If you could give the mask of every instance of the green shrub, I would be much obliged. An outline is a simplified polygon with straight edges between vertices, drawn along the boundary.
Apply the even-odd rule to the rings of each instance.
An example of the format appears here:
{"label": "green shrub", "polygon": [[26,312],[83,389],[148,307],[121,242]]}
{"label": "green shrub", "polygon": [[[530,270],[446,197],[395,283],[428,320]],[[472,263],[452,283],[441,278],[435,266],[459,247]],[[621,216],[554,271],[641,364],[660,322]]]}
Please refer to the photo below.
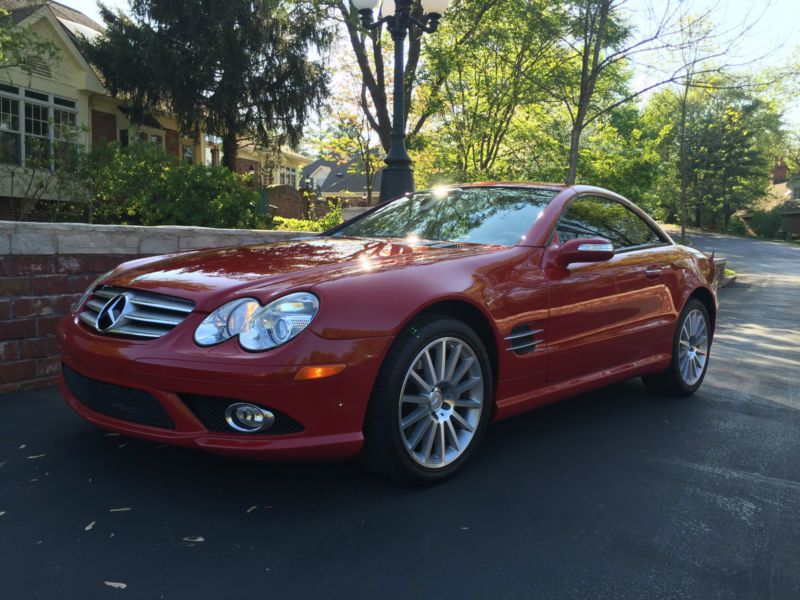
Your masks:
{"label": "green shrub", "polygon": [[753,210],[751,218],[750,225],[758,236],[768,238],[776,238],[782,225],[780,211],[778,208],[769,211],[761,210]]}
{"label": "green shrub", "polygon": [[747,227],[743,221],[735,217],[729,224],[728,229],[728,233],[743,236],[747,235]]}
{"label": "green shrub", "polygon": [[272,223],[275,229],[280,230],[298,231],[321,232],[326,231],[342,223],[342,201],[338,199],[328,201],[328,211],[321,218],[312,218],[317,216],[317,210],[316,206],[313,202],[309,202],[309,212],[312,217],[311,219],[298,219],[276,216],[272,219]]}
{"label": "green shrub", "polygon": [[321,232],[327,230],[322,226],[320,221],[302,219],[286,218],[277,216],[272,219],[273,228],[277,230],[296,231]]}
{"label": "green shrub", "polygon": [[316,221],[321,228],[319,231],[325,231],[334,227],[342,223],[342,211],[343,203],[341,199],[336,198],[328,200],[328,210],[326,214],[320,218],[316,219]]}
{"label": "green shrub", "polygon": [[255,206],[259,191],[249,183],[249,177],[236,174],[223,167],[212,167],[201,165],[182,165],[158,148],[146,143],[137,143],[125,148],[113,143],[99,148],[92,152],[87,165],[87,177],[92,192],[94,221],[98,223],[149,225],[183,225],[217,227],[253,227],[255,223]]}

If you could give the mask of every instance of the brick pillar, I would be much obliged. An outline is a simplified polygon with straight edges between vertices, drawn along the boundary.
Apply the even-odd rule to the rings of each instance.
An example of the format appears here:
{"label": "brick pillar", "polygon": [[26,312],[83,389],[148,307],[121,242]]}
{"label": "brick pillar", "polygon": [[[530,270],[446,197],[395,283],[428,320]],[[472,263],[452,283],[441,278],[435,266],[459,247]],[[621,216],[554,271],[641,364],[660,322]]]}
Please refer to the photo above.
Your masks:
{"label": "brick pillar", "polygon": [[165,149],[167,154],[171,154],[181,159],[180,153],[180,149],[179,136],[177,131],[167,129],[165,132]]}

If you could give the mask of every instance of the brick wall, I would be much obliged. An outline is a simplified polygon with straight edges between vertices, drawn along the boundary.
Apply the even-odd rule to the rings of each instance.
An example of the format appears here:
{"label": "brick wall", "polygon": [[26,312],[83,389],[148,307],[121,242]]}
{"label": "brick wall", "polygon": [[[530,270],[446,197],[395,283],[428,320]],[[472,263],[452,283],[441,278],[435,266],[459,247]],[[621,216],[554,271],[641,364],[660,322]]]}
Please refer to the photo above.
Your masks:
{"label": "brick wall", "polygon": [[116,115],[111,113],[101,112],[103,111],[91,110],[91,135],[93,144],[117,140]]}
{"label": "brick wall", "polygon": [[287,185],[275,185],[267,188],[268,194],[268,201],[270,205],[275,207],[275,215],[288,218],[305,219],[309,218],[309,204],[307,200],[301,192]]}
{"label": "brick wall", "polygon": [[0,221],[0,393],[25,388],[55,383],[60,363],[55,334],[59,321],[96,277],[123,262],[137,257],[186,250],[264,242],[293,237],[297,233],[248,230],[233,230],[187,227],[147,227],[11,222]]}

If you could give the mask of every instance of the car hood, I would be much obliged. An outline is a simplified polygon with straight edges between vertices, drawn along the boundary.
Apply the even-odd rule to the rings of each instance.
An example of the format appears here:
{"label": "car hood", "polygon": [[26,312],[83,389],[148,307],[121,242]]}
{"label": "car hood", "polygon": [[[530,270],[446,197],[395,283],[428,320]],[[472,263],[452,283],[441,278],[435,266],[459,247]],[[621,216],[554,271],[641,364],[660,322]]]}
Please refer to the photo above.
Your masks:
{"label": "car hood", "polygon": [[198,310],[212,310],[228,297],[252,294],[264,301],[288,288],[307,287],[352,273],[404,267],[499,249],[504,247],[472,244],[442,243],[414,244],[400,240],[318,237],[256,245],[206,250],[141,259],[123,265],[103,283],[108,285],[138,289],[190,299],[196,302]]}

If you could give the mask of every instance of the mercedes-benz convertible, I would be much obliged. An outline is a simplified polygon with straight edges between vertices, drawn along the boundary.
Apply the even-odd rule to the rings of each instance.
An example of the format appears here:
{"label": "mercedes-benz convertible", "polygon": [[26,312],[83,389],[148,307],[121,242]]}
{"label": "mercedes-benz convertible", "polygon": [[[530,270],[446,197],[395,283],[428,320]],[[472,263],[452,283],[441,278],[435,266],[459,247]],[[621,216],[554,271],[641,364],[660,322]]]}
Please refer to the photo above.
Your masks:
{"label": "mercedes-benz convertible", "polygon": [[68,403],[89,422],[127,435],[235,456],[275,460],[360,458],[368,467],[397,480],[430,483],[450,476],[471,457],[491,422],[623,379],[642,376],[648,389],[657,394],[689,395],[699,388],[706,373],[717,311],[714,261],[695,249],[678,245],[644,212],[617,194],[596,187],[531,184],[460,185],[410,194],[378,206],[324,234],[287,241],[148,257],[124,263],[95,282],[63,321],[58,334],[63,354],[62,392]]}

